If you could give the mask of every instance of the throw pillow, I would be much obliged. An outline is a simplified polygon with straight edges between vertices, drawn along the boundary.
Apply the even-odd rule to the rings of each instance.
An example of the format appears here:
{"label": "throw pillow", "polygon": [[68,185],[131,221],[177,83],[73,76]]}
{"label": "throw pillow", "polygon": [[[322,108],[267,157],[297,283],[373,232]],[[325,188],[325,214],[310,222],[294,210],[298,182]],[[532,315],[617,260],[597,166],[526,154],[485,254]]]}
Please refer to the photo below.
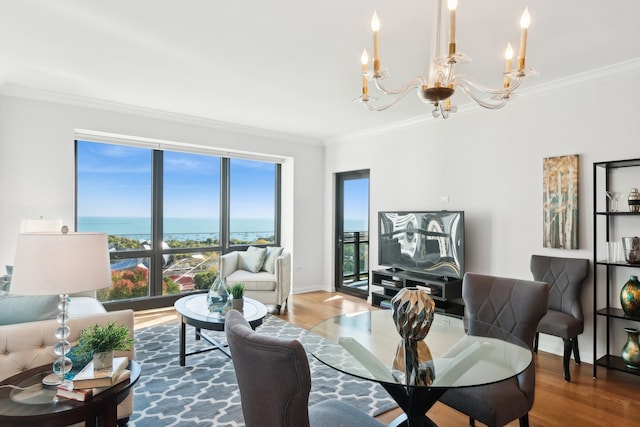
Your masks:
{"label": "throw pillow", "polygon": [[240,268],[243,270],[249,271],[253,273],[259,272],[263,265],[265,260],[266,252],[266,248],[258,248],[250,246],[246,252],[239,252],[240,262]]}
{"label": "throw pillow", "polygon": [[274,274],[275,270],[275,262],[277,257],[281,255],[283,251],[283,247],[267,247],[266,257],[264,263],[262,267],[262,271],[265,271]]}
{"label": "throw pillow", "polygon": [[25,296],[15,295],[4,292],[0,292],[0,325],[5,325],[32,322],[33,321],[55,319],[59,313],[58,306],[59,297],[57,295],[47,296]]}

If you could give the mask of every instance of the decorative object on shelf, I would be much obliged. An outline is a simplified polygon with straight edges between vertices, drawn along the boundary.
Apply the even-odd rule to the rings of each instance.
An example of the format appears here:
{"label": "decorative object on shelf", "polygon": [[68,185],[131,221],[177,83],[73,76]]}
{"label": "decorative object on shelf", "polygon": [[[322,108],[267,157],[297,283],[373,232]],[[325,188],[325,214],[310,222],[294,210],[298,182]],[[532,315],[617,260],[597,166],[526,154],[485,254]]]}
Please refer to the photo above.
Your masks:
{"label": "decorative object on shelf", "polygon": [[72,361],[67,355],[71,347],[68,338],[70,334],[68,307],[69,294],[109,287],[111,283],[111,273],[107,237],[106,233],[68,233],[68,227],[62,226],[62,233],[21,233],[18,237],[14,269],[12,277],[11,292],[22,295],[59,295],[58,308],[60,312],[57,317],[58,325],[55,331],[55,336],[58,341],[54,347],[54,353],[58,356],[53,365],[53,374],[45,377],[43,383],[49,385],[57,385],[63,382],[65,374],[72,370]]}
{"label": "decorative object on shelf", "polygon": [[543,246],[549,248],[572,249],[578,249],[579,226],[578,222],[579,218],[578,187],[579,189],[578,155],[569,155],[544,158],[543,165]]}
{"label": "decorative object on shelf", "polygon": [[623,237],[622,242],[624,253],[625,260],[629,263],[634,264],[640,264],[640,237]]}
{"label": "decorative object on shelf", "polygon": [[[520,18],[520,49],[516,67],[512,68],[513,49],[508,42],[505,53],[505,65],[503,87],[495,88],[486,87],[468,76],[456,73],[456,65],[471,62],[471,58],[457,51],[456,34],[456,16],[457,0],[436,0],[435,25],[435,33],[429,66],[428,78],[418,76],[399,89],[387,89],[381,81],[389,78],[388,70],[380,68],[380,45],[379,41],[380,23],[377,13],[374,12],[371,23],[374,43],[373,72],[367,70],[369,59],[366,48],[361,55],[362,73],[362,95],[353,101],[364,103],[364,107],[370,111],[382,111],[396,104],[410,91],[415,89],[423,102],[433,104],[434,108],[432,113],[434,118],[441,117],[445,119],[451,114],[458,110],[450,101],[457,88],[482,107],[489,109],[500,109],[507,103],[520,85],[525,76],[535,76],[539,73],[525,66],[527,35],[530,19],[527,7]],[[381,105],[374,105],[377,99],[368,95],[368,83],[371,79],[379,91],[390,97],[388,103]],[[448,15],[444,12],[444,7],[448,7]]]}
{"label": "decorative object on shelf", "polygon": [[628,336],[627,340],[621,351],[621,357],[627,366],[628,367],[634,369],[640,369],[640,343],[639,341],[640,329],[630,328],[627,327],[623,329],[627,332]]}
{"label": "decorative object on shelf", "polygon": [[640,210],[640,193],[639,193],[637,188],[632,188],[628,196],[628,203],[629,211],[632,212],[639,212]]}
{"label": "decorative object on shelf", "polygon": [[229,294],[227,289],[223,281],[218,274],[209,290],[207,297],[207,303],[209,311],[213,313],[218,313],[223,314],[225,307],[229,305]]}
{"label": "decorative object on shelf", "polygon": [[118,326],[112,321],[105,326],[95,325],[89,327],[82,330],[78,344],[77,353],[82,354],[93,353],[93,370],[110,370],[113,365],[113,357],[114,351],[126,351],[130,350],[134,340],[130,337],[128,328],[123,325]]}
{"label": "decorative object on shelf", "polygon": [[243,313],[243,305],[244,301],[243,297],[245,288],[244,284],[240,283],[235,283],[231,288],[231,292],[232,298],[231,302],[232,304],[232,308],[237,310]]}
{"label": "decorative object on shelf", "polygon": [[607,248],[607,259],[606,257],[607,262],[612,263],[616,263],[620,261],[621,260],[620,255],[620,251],[621,243],[616,241],[608,241],[610,242],[606,242]]}
{"label": "decorative object on shelf", "polygon": [[624,196],[624,193],[620,192],[612,191],[606,191],[606,195],[610,202],[609,212],[617,212],[618,210],[618,200]]}
{"label": "decorative object on shelf", "polygon": [[628,281],[622,287],[620,295],[620,300],[622,308],[625,314],[633,316],[640,316],[640,283],[636,275],[631,275]]}
{"label": "decorative object on shelf", "polygon": [[395,369],[404,371],[404,383],[408,385],[430,385],[435,375],[434,368],[430,352],[424,340],[428,333],[434,318],[435,302],[426,292],[414,287],[407,287],[402,289],[391,299],[392,311],[392,316],[398,332],[403,339],[399,345],[394,362]]}

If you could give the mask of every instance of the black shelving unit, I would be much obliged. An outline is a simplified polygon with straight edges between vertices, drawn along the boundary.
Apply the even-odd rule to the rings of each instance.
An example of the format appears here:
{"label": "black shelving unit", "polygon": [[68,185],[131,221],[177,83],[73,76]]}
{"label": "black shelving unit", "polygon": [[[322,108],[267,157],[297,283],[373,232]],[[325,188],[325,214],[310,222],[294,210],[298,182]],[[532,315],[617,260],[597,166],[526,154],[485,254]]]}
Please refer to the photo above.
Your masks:
{"label": "black shelving unit", "polygon": [[382,291],[372,291],[372,305],[384,308],[390,308],[390,301],[403,287],[417,287],[423,289],[429,293],[436,304],[436,312],[462,316],[464,313],[464,306],[461,299],[462,293],[462,280],[452,278],[438,277],[407,271],[395,271],[388,269],[372,271],[371,280],[372,285],[382,288]]}
{"label": "black shelving unit", "polygon": [[[603,242],[600,237],[604,234],[604,241],[609,241],[617,221],[621,218],[628,217],[636,217],[638,221],[638,227],[640,231],[640,212],[618,211],[614,212],[608,211],[608,201],[605,199],[604,210],[598,209],[598,201],[605,197],[604,191],[609,190],[611,175],[621,168],[638,167],[637,182],[640,187],[640,159],[628,159],[618,161],[598,162],[593,164],[593,201],[594,205],[593,232],[593,283],[593,305],[594,311],[593,328],[594,332],[593,343],[593,377],[597,378],[597,366],[633,374],[640,375],[640,370],[628,368],[619,355],[619,349],[612,350],[612,326],[622,320],[640,322],[640,317],[626,315],[622,309],[614,306],[614,301],[618,301],[619,295],[613,295],[612,286],[612,277],[614,269],[628,269],[630,275],[635,273],[631,269],[639,270],[634,274],[640,273],[640,265],[627,263],[623,261],[609,262],[600,258],[597,249]],[[598,317],[605,318],[604,332],[606,343],[606,348],[603,356],[598,357]],[[599,297],[599,292],[604,288],[604,302]],[[599,274],[604,276],[604,283],[600,283]]]}

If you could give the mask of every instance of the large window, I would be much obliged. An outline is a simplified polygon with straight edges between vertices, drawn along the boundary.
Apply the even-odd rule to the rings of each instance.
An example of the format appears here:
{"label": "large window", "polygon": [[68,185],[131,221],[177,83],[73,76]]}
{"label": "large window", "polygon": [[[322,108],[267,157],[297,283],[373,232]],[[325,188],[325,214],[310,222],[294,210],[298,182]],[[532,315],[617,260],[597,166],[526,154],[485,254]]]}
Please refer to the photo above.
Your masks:
{"label": "large window", "polygon": [[117,307],[149,308],[168,305],[182,294],[206,289],[217,274],[220,254],[249,245],[279,244],[279,198],[280,166],[273,162],[223,157],[212,155],[144,148],[78,140],[76,146],[76,231],[96,231],[108,233],[111,254],[112,286],[98,291],[99,300]]}

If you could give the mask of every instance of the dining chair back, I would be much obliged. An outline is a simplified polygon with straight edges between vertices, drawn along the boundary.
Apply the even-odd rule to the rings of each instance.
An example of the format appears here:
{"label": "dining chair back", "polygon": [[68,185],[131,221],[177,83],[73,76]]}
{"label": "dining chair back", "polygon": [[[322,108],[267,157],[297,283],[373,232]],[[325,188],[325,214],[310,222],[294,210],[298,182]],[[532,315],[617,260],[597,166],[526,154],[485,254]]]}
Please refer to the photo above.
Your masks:
{"label": "dining chair back", "polygon": [[564,377],[566,381],[570,381],[569,361],[573,352],[575,363],[580,364],[580,358],[578,342],[578,336],[584,331],[584,324],[581,297],[582,289],[589,273],[589,259],[568,258],[532,255],[530,263],[530,267],[534,280],[546,282],[551,286],[547,312],[540,322],[535,336],[534,351],[537,352],[538,348],[539,333],[551,335],[562,338],[564,343],[563,362]]}
{"label": "dining chair back", "polygon": [[[466,273],[463,278],[462,291],[466,309],[466,316],[470,326],[468,334],[480,334],[474,328],[474,321],[495,326],[523,341],[532,349],[538,323],[547,310],[549,287],[547,283],[470,273]],[[458,388],[447,390],[439,400],[445,404],[469,416],[471,426],[477,420],[489,426],[502,426],[518,418],[522,427],[528,426],[528,414],[533,405],[535,390],[535,369],[533,361],[528,368],[517,376],[497,383],[465,388]]]}
{"label": "dining chair back", "polygon": [[311,377],[306,350],[298,340],[263,335],[252,329],[242,314],[235,310],[227,312],[225,320],[225,332],[233,363],[240,393],[243,416],[247,427],[383,427],[383,425],[359,410],[341,401],[333,399],[326,400],[309,407],[308,404],[311,387]]}

